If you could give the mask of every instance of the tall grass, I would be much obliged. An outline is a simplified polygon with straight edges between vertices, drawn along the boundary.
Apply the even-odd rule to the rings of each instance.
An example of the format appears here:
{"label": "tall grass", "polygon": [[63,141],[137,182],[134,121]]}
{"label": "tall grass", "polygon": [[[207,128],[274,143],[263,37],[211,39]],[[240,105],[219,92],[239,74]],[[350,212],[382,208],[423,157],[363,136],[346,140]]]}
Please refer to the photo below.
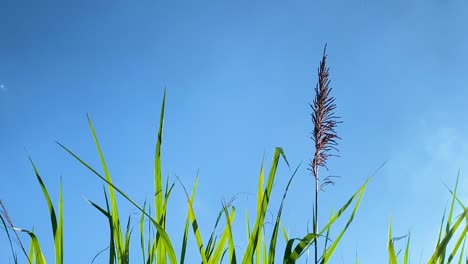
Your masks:
{"label": "tall grass", "polygon": [[[60,147],[74,159],[88,169],[90,173],[101,180],[107,186],[103,189],[104,205],[89,200],[90,205],[102,214],[109,227],[109,247],[105,253],[109,264],[130,264],[131,217],[123,218],[118,211],[117,195],[120,195],[140,212],[138,227],[142,262],[147,264],[186,263],[189,236],[193,236],[198,249],[199,261],[204,264],[235,263],[249,264],[254,263],[296,263],[313,244],[315,256],[314,262],[324,264],[329,263],[341,240],[353,221],[364,195],[365,191],[373,176],[369,177],[345,203],[325,221],[320,230],[318,224],[318,195],[319,187],[318,168],[324,166],[330,150],[334,148],[337,137],[334,128],[337,122],[334,118],[333,111],[335,107],[333,99],[329,97],[328,80],[328,70],[325,65],[326,57],[325,51],[319,69],[319,84],[315,90],[316,96],[312,107],[315,127],[314,134],[316,149],[311,168],[316,181],[314,214],[314,230],[296,238],[289,238],[282,223],[282,214],[289,189],[300,165],[294,168],[282,193],[280,205],[275,218],[273,230],[269,232],[265,231],[266,214],[271,206],[270,202],[277,173],[278,166],[290,166],[283,148],[275,148],[270,165],[266,167],[263,162],[258,177],[257,193],[255,218],[251,226],[249,215],[246,215],[247,232],[246,233],[247,245],[243,251],[237,247],[233,234],[233,227],[236,223],[236,209],[231,202],[223,204],[215,221],[215,227],[208,240],[202,239],[194,203],[198,181],[198,176],[190,193],[184,188],[186,199],[187,211],[180,248],[174,248],[174,242],[181,238],[169,237],[166,228],[167,221],[171,216],[167,214],[170,199],[174,185],[163,179],[161,162],[166,93],[164,92],[161,109],[154,156],[154,200],[139,204],[112,181],[97,135],[90,117],[88,115],[88,123],[101,166],[100,170],[92,167],[69,148],[57,142]],[[457,257],[458,263],[468,262],[465,256],[465,240],[468,229],[468,210],[457,197],[457,179],[447,217],[444,215],[434,251],[427,263],[433,264],[450,263]],[[10,246],[14,263],[21,263],[17,252],[18,248],[28,263],[47,263],[35,231],[15,227],[1,200],[0,220]],[[55,263],[64,263],[64,257],[67,253],[63,243],[64,227],[62,189],[61,184],[59,190],[58,214],[37,167],[31,159],[31,164],[48,206],[55,252]],[[388,238],[388,263],[397,263],[400,256],[402,263],[410,263],[409,257],[410,241],[408,236],[403,255],[399,255],[395,249],[395,243],[399,238],[392,237],[392,226],[390,222]],[[344,225],[333,239],[330,238],[331,230],[339,220],[344,221]],[[27,253],[18,233],[23,232],[29,236],[29,250]],[[456,205],[463,209],[463,213],[454,218],[453,212]],[[324,248],[319,255],[318,244],[319,239],[324,239]],[[278,238],[284,239],[284,247],[279,247]],[[218,227],[223,231],[217,233]]]}
{"label": "tall grass", "polygon": [[[334,183],[332,177],[326,177],[320,185],[319,170],[320,167],[327,168],[326,164],[329,157],[334,154],[329,153],[334,150],[338,152],[337,145],[337,139],[340,139],[337,134],[336,129],[337,124],[340,123],[335,115],[334,110],[336,109],[335,100],[331,93],[332,88],[329,87],[330,82],[329,77],[329,69],[326,65],[326,61],[327,57],[326,52],[326,44],[325,46],[318,71],[318,83],[315,89],[315,97],[312,105],[310,105],[312,109],[312,122],[314,126],[312,134],[312,138],[315,144],[315,152],[310,165],[310,169],[315,181],[315,190],[313,220],[313,227],[314,233],[318,233],[318,208],[319,204],[318,199],[320,190],[327,185]],[[315,264],[319,264],[318,253],[318,239],[314,237],[314,256]]]}

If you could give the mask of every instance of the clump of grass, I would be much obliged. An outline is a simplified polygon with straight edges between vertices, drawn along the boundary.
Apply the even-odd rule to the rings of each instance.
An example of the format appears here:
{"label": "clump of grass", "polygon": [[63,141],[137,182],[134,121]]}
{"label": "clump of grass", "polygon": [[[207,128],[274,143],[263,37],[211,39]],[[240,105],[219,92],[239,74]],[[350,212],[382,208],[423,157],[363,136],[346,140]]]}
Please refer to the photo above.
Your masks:
{"label": "clump of grass", "polygon": [[[183,230],[182,245],[180,249],[173,248],[174,238],[170,238],[166,232],[167,210],[174,183],[170,184],[168,178],[163,185],[161,157],[163,138],[163,128],[166,93],[163,97],[154,158],[154,200],[140,205],[113,182],[91,120],[88,115],[88,123],[101,165],[101,173],[89,165],[76,154],[62,144],[57,144],[107,185],[103,190],[105,207],[93,201],[87,201],[105,216],[109,227],[108,264],[130,264],[129,256],[131,235],[130,216],[124,223],[118,212],[117,195],[121,195],[141,213],[139,221],[141,253],[142,262],[148,264],[185,263],[190,228],[195,239],[201,263],[206,264],[214,264],[221,263],[225,260],[230,263],[254,264],[271,264],[281,262],[281,257],[277,254],[283,252],[283,264],[296,263],[313,244],[315,249],[315,263],[325,264],[329,262],[346,231],[353,221],[368,184],[373,176],[369,177],[361,186],[343,205],[339,210],[331,214],[327,222],[319,230],[318,223],[318,193],[324,186],[334,182],[329,178],[319,181],[319,167],[326,168],[326,160],[333,155],[331,151],[337,151],[337,141],[336,125],[341,122],[334,115],[335,105],[330,93],[325,48],[319,68],[319,82],[315,90],[316,94],[312,105],[313,113],[315,152],[310,168],[315,179],[314,230],[298,238],[289,238],[281,222],[282,212],[289,189],[300,165],[296,167],[284,189],[282,198],[276,216],[273,230],[269,234],[265,228],[266,213],[269,207],[278,166],[282,162],[289,167],[289,163],[282,148],[275,148],[269,172],[265,172],[265,168],[263,162],[258,177],[258,183],[255,220],[251,229],[248,214],[246,218],[247,226],[247,247],[242,251],[237,248],[231,228],[235,223],[236,208],[230,203],[224,204],[220,210],[210,237],[207,242],[202,237],[193,204],[198,182],[198,176],[190,195],[184,188],[187,199],[187,215]],[[459,253],[459,263],[463,262],[466,235],[468,231],[468,210],[456,196],[458,180],[451,197],[452,201],[447,219],[443,218],[435,250],[428,263],[433,264],[450,263]],[[0,200],[0,217],[9,241],[15,263],[19,263],[10,232],[14,233],[18,244],[29,263],[46,263],[37,237],[34,232],[15,227],[8,215],[4,206]],[[51,199],[37,168],[31,160],[32,167],[42,190],[48,206],[54,240],[55,254],[55,263],[63,263],[64,250],[63,239],[63,206],[61,186],[59,192],[59,208],[57,216]],[[388,243],[389,263],[393,264],[398,262],[394,244],[397,239],[393,237],[390,223]],[[344,226],[333,240],[329,239],[332,227],[350,211]],[[17,231],[25,232],[30,238],[30,249],[28,254],[20,241]],[[326,236],[322,256],[318,255],[317,238]],[[403,257],[403,264],[409,263],[409,236]],[[452,219],[456,202],[463,208],[463,213]],[[281,229],[285,243],[284,249],[278,246],[278,235]],[[456,236],[456,232],[461,232],[451,248],[450,243]],[[222,233],[217,235],[218,226],[222,227]],[[466,222],[463,230],[461,230],[464,219]],[[148,221],[148,228],[143,224]]]}

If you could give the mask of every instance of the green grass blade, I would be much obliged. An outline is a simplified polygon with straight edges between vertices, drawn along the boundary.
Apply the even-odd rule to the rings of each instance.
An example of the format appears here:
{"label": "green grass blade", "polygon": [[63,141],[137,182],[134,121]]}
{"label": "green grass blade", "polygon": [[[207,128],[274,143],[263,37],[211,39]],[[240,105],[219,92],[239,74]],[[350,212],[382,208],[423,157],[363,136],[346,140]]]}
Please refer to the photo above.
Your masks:
{"label": "green grass blade", "polygon": [[165,105],[166,91],[164,91],[160,115],[159,125],[156,146],[156,150],[154,162],[154,175],[155,207],[156,205],[155,211],[156,215],[156,219],[160,220],[163,213],[163,205],[164,201],[162,194],[163,194],[161,170],[161,149],[163,130],[164,117]]}
{"label": "green grass blade", "polygon": [[225,208],[224,207],[226,206],[223,205],[219,212],[209,239],[206,248],[205,253],[207,260],[211,263],[210,259],[211,257],[212,252],[213,253],[217,243],[216,232],[218,226],[222,217],[223,217]]}
{"label": "green grass blade", "polygon": [[[25,229],[18,228],[14,228],[14,230],[15,230],[26,233],[30,236],[31,239],[30,254],[33,254],[33,257],[30,256],[31,260],[34,256],[34,259],[37,264],[46,264],[46,261],[41,249],[39,241],[36,236],[33,232]],[[32,247],[32,251],[31,249]]]}
{"label": "green grass blade", "polygon": [[[359,207],[361,201],[364,194],[366,185],[365,185],[358,197],[350,217],[347,222],[345,226],[338,236],[333,242],[330,247],[326,252],[324,256],[323,255],[322,263],[324,264],[328,263],[328,262],[336,249],[344,234],[353,221]],[[331,225],[327,228],[330,229]]]}
{"label": "green grass blade", "polygon": [[116,257],[115,251],[114,236],[114,230],[112,227],[112,217],[110,213],[110,209],[109,207],[107,195],[104,188],[104,193],[105,197],[107,210],[101,207],[95,203],[90,200],[86,199],[90,204],[103,214],[108,219],[108,223],[110,232],[109,244],[109,264],[111,264],[115,263]]}
{"label": "green grass blade", "polygon": [[[184,264],[185,259],[186,249],[188,238],[188,234],[190,222],[190,209],[188,209],[185,226],[184,231],[183,239],[182,243],[181,256],[181,260],[180,264]],[[191,203],[195,202],[194,201],[195,196],[198,182],[198,173],[197,171],[197,176],[193,187],[190,199]]]}
{"label": "green grass blade", "polygon": [[[117,252],[118,262],[121,264],[128,263],[128,259],[125,259],[125,246],[120,225],[120,221],[115,193],[112,185],[108,184],[108,188],[111,207],[112,227],[114,230],[114,235],[115,243],[117,248]],[[105,176],[106,182],[112,183],[112,180],[104,158],[97,136],[89,115],[87,115],[88,122],[92,135],[95,145],[97,151],[100,159],[103,171]]]}
{"label": "green grass blade", "polygon": [[448,263],[450,263],[452,261],[460,246],[464,241],[466,237],[466,235],[468,231],[468,225],[466,225],[460,236],[453,249],[450,255],[449,254]]}
{"label": "green grass blade", "polygon": [[[228,212],[229,211],[225,210],[225,215],[227,223],[228,231],[228,247],[229,251],[230,261],[231,264],[235,264],[237,263],[235,249],[234,240],[232,232],[232,222],[230,217],[228,217]],[[232,210],[235,211],[235,207],[233,205],[232,209],[233,208]]]}
{"label": "green grass blade", "polygon": [[247,239],[249,240],[251,235],[250,224],[248,211],[246,209],[246,229]]}
{"label": "green grass blade", "polygon": [[267,262],[266,263],[270,264],[274,264],[275,259],[276,247],[278,233],[281,221],[282,210],[284,205],[284,202],[288,193],[288,191],[292,181],[294,178],[301,164],[299,164],[295,170],[290,178],[284,191],[282,199],[280,205],[273,231],[271,236],[269,249]]}
{"label": "green grass blade", "polygon": [[[145,216],[142,212],[141,214],[139,223],[140,235],[140,243],[142,254],[143,264],[145,264],[146,255],[145,248],[146,244],[145,246],[144,225],[144,220]],[[146,201],[145,201],[142,209],[145,210],[146,206]]]}
{"label": "green grass blade", "polygon": [[[331,226],[327,229],[325,237],[324,249],[322,255],[322,256],[319,260],[319,262],[321,262],[327,251],[327,247],[328,243],[331,230]],[[330,214],[330,218],[332,217],[334,213],[333,214],[333,209],[332,209]]]}
{"label": "green grass blade", "polygon": [[208,261],[205,252],[206,252],[204,247],[202,238],[200,233],[198,224],[196,218],[192,203],[187,191],[186,191],[185,187],[180,180],[180,179],[177,178],[181,184],[183,188],[187,198],[188,209],[190,217],[190,220],[192,224],[192,228],[195,236],[196,242],[198,246],[200,255],[202,259],[202,263],[204,264],[208,264]]}
{"label": "green grass blade", "polygon": [[49,194],[45,185],[41,177],[37,168],[31,158],[29,157],[30,162],[34,170],[37,179],[40,185],[48,206],[52,228],[54,240],[55,256],[55,260],[57,264],[63,264],[63,221],[62,188],[60,182],[59,199],[59,223],[57,223],[57,218],[54,207]]}
{"label": "green grass blade", "polygon": [[438,235],[436,246],[436,248],[438,247],[442,238],[442,234],[443,234],[442,232],[444,224],[446,213],[446,209],[445,207],[444,211],[440,226],[439,230]]}
{"label": "green grass blade", "polygon": [[63,204],[62,179],[60,179],[59,194],[59,212],[58,227],[57,234],[55,242],[56,246],[59,250],[58,249],[59,254],[56,253],[56,261],[60,261],[61,262],[56,262],[56,264],[61,263],[59,264],[63,264],[63,255],[64,251],[63,244],[63,222],[64,224],[63,217]]}
{"label": "green grass blade", "polygon": [[[155,203],[155,218],[158,222],[158,224],[165,228],[164,221],[165,215],[164,202],[162,180],[161,155],[161,150],[163,130],[164,117],[166,94],[166,89],[164,92],[161,108],[159,124],[156,146],[154,162],[154,187],[155,197],[154,195]],[[158,259],[157,264],[166,264],[166,254],[165,250],[164,245],[158,243],[159,237],[158,233],[155,242]]]}
{"label": "green grass blade", "polygon": [[[449,234],[448,233],[450,229],[452,219],[453,211],[455,203],[457,190],[459,178],[459,174],[458,174],[455,186],[452,197],[451,204],[449,209],[449,213],[447,219],[445,231],[445,234]],[[442,253],[441,260],[444,260],[445,258],[446,251],[444,250]]]}
{"label": "green grass blade", "polygon": [[280,222],[281,226],[281,230],[282,230],[283,237],[286,243],[289,241],[289,237],[287,232],[283,224]]}
{"label": "green grass blade", "polygon": [[388,235],[388,247],[387,247],[389,255],[388,263],[391,264],[397,264],[398,262],[397,257],[394,246],[392,234],[392,222],[390,218],[390,221]]}
{"label": "green grass blade", "polygon": [[464,210],[464,211],[458,218],[457,220],[444,237],[438,246],[428,262],[428,264],[436,264],[437,260],[441,259],[446,249],[449,242],[453,236],[456,231],[459,227],[461,223],[467,215],[468,213],[468,208]]}
{"label": "green grass blade", "polygon": [[171,242],[167,234],[162,226],[161,226],[147,213],[136,203],[124,192],[119,188],[111,182],[106,179],[90,166],[82,160],[75,154],[70,150],[64,146],[58,143],[61,147],[76,159],[84,166],[87,168],[103,181],[107,183],[112,189],[116,191],[120,194],[129,202],[134,206],[141,212],[145,214],[159,233],[166,248],[170,262],[174,264],[178,262]]}
{"label": "green grass blade", "polygon": [[406,244],[405,249],[403,260],[403,264],[409,264],[409,254],[410,242],[411,234],[409,234],[408,237]]}
{"label": "green grass blade", "polygon": [[[296,263],[295,262],[307,249],[313,242],[314,238],[319,237],[325,233],[327,229],[328,229],[336,222],[352,203],[353,201],[357,200],[354,207],[353,212],[355,212],[359,206],[360,201],[367,185],[372,178],[371,175],[365,182],[339,210],[333,215],[329,221],[318,234],[310,233],[301,239],[292,239],[288,241],[285,251],[283,263],[288,264]],[[295,240],[299,240],[298,244],[292,252],[292,249]],[[352,213],[350,220],[354,217]]]}
{"label": "green grass blade", "polygon": [[246,249],[242,262],[244,264],[251,264],[254,256],[257,245],[260,241],[261,234],[263,227],[265,217],[275,176],[280,157],[282,156],[288,166],[289,165],[282,149],[280,148],[276,148],[271,167],[268,179],[267,184],[263,193],[260,207],[257,211],[257,215],[253,230]]}
{"label": "green grass blade", "polygon": [[129,249],[130,243],[131,231],[132,233],[130,225],[131,221],[131,219],[129,215],[127,222],[126,230],[125,234],[125,238],[124,243],[125,241],[124,254],[124,258],[125,260],[129,260],[130,259],[129,256],[130,252]]}
{"label": "green grass blade", "polygon": [[228,209],[226,207],[228,206],[223,206],[223,214],[225,214],[226,218],[226,225],[214,252],[213,253],[212,257],[210,257],[209,262],[211,264],[216,264],[220,263],[221,258],[224,251],[225,245],[229,238],[232,240],[231,228],[230,223],[232,223],[234,219],[235,213],[235,208],[233,207],[230,214],[227,213]]}
{"label": "green grass blade", "polygon": [[463,258],[465,250],[465,247],[466,237],[463,242],[462,249],[460,253],[459,258],[458,264],[462,264],[463,260]]}
{"label": "green grass blade", "polygon": [[[34,245],[35,244],[31,243],[30,244],[27,256],[29,263],[36,263],[35,250]],[[32,232],[34,232],[34,228],[33,227]]]}

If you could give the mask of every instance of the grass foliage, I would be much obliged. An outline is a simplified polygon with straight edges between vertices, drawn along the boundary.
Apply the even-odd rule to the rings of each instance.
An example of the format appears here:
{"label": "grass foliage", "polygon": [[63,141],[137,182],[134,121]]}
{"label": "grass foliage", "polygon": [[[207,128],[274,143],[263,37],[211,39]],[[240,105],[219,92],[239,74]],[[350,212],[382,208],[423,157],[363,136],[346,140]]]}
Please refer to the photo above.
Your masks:
{"label": "grass foliage", "polygon": [[[175,183],[169,185],[169,179],[164,180],[162,176],[161,155],[161,147],[163,140],[163,127],[166,96],[164,92],[161,109],[154,159],[154,201],[150,203],[138,204],[119,187],[114,184],[99,144],[98,137],[89,116],[88,123],[101,164],[100,170],[92,167],[67,147],[57,142],[59,146],[85,167],[105,184],[103,192],[105,202],[104,207],[93,201],[88,201],[92,207],[101,212],[108,224],[109,230],[109,248],[101,254],[107,254],[108,264],[130,264],[130,241],[132,234],[130,217],[124,218],[120,215],[116,197],[120,195],[140,212],[138,227],[141,250],[141,258],[145,264],[187,263],[186,255],[189,236],[193,236],[198,250],[200,262],[204,264],[229,263],[249,264],[254,263],[279,263],[292,264],[305,259],[304,255],[312,246],[317,253],[318,244],[324,247],[314,261],[321,264],[329,263],[341,240],[353,221],[364,195],[366,189],[373,176],[369,177],[347,201],[322,224],[322,228],[318,229],[315,218],[314,231],[297,238],[289,238],[281,221],[284,204],[291,183],[299,167],[295,168],[284,190],[272,231],[266,232],[264,227],[266,214],[269,207],[278,167],[281,163],[289,167],[289,163],[282,148],[276,148],[270,165],[266,168],[263,163],[259,172],[255,218],[251,219],[246,214],[247,231],[247,246],[241,251],[237,246],[232,234],[236,218],[236,208],[230,203],[224,204],[220,210],[213,231],[208,240],[203,240],[193,205],[198,183],[198,176],[190,193],[184,188],[187,200],[187,212],[181,247],[176,249],[173,244],[177,238],[170,238],[166,231],[168,202]],[[468,210],[457,197],[457,180],[448,212],[443,216],[437,241],[433,253],[427,263],[433,264],[452,263],[468,263],[464,250],[468,228]],[[10,247],[14,263],[20,263],[18,254],[23,254],[28,263],[46,263],[39,241],[33,230],[22,229],[14,226],[4,205],[0,202],[0,220]],[[62,188],[60,183],[59,193],[58,212],[35,165],[31,159],[31,164],[48,206],[55,252],[55,263],[64,264],[64,253],[63,234],[64,230]],[[392,225],[390,220],[388,239],[388,263],[410,263],[410,236],[393,238]],[[332,229],[340,219],[345,224],[333,239],[329,237]],[[406,243],[402,254],[397,253],[394,242],[405,238]],[[29,249],[27,253],[20,238],[19,233],[24,233],[29,236]],[[463,211],[460,215],[454,216],[455,206],[461,207]],[[279,247],[278,239],[284,239],[284,247]],[[317,153],[315,161],[327,154]],[[314,174],[318,182],[317,165]],[[215,230],[223,230],[218,235]],[[360,263],[356,257],[355,263]],[[318,239],[324,243],[319,244]]]}

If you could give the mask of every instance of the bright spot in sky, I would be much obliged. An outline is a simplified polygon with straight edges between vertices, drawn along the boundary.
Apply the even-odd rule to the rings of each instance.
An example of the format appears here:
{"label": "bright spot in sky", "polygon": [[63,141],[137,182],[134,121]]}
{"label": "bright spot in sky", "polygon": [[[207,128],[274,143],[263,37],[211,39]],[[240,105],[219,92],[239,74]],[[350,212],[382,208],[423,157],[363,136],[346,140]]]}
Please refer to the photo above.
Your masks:
{"label": "bright spot in sky", "polygon": [[0,84],[0,90],[2,91],[6,91],[7,89],[5,85],[4,84]]}

